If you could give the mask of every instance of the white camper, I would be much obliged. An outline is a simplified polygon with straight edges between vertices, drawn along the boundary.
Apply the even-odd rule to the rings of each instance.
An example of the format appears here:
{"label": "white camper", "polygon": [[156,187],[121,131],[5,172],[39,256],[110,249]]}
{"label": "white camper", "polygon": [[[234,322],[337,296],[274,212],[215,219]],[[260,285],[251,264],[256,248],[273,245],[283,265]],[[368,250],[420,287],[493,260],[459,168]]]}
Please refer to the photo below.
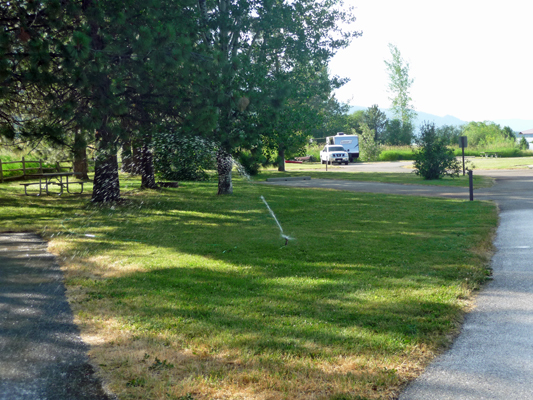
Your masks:
{"label": "white camper", "polygon": [[342,145],[348,154],[350,162],[352,162],[359,157],[359,140],[357,135],[347,135],[343,132],[339,132],[334,136],[326,137],[326,145]]}

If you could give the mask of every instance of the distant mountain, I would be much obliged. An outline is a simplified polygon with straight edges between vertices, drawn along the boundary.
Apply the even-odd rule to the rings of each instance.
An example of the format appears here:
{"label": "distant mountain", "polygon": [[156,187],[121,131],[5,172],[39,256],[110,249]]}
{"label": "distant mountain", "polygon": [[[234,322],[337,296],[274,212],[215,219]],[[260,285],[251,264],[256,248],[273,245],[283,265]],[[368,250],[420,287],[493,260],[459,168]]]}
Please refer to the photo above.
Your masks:
{"label": "distant mountain", "polygon": [[[444,125],[454,125],[458,126],[469,123],[453,116],[447,115],[442,117],[432,114],[417,111],[417,117],[415,125],[417,129],[425,121],[435,123],[436,127],[440,127]],[[501,119],[492,121],[502,126],[509,126],[513,131],[518,132],[533,128],[533,120],[509,119]],[[365,110],[369,107],[355,106],[350,106],[349,113],[361,110]],[[391,109],[381,109],[387,116],[387,118],[392,118],[393,116]]]}

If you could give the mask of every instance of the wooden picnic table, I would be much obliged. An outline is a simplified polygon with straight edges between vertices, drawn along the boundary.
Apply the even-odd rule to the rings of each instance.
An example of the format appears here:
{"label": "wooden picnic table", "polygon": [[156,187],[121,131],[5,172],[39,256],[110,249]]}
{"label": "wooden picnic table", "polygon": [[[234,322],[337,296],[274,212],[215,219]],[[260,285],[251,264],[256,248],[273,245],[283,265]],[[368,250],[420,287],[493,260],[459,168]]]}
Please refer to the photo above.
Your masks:
{"label": "wooden picnic table", "polygon": [[[43,186],[47,195],[54,194],[59,195],[59,196],[63,194],[63,189],[66,188],[68,193],[73,194],[83,194],[83,181],[69,181],[69,177],[78,175],[82,174],[78,172],[59,172],[57,173],[50,173],[36,174],[26,175],[28,176],[39,179],[39,182],[29,183],[25,183],[21,184],[25,189],[25,194],[29,196],[27,189],[28,186],[39,185],[39,193],[35,196],[40,196],[43,190]],[[71,193],[69,187],[73,184],[79,184],[81,188],[80,192]],[[61,188],[59,192],[51,192],[48,187],[52,185],[57,185]]]}

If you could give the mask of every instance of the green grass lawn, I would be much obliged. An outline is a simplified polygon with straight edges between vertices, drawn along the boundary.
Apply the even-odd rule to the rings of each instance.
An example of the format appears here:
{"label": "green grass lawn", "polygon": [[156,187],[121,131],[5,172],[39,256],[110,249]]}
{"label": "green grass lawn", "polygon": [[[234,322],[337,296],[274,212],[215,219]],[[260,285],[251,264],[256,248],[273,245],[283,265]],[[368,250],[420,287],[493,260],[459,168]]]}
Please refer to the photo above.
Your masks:
{"label": "green grass lawn", "polygon": [[[309,176],[314,179],[334,179],[360,181],[403,184],[424,185],[452,186],[457,187],[469,187],[468,176],[461,176],[453,178],[449,177],[445,177],[437,180],[425,180],[413,173],[357,172],[349,171],[337,166],[328,166],[328,171],[325,171],[325,166],[318,164],[288,164],[285,172],[280,172],[273,168],[263,169],[254,179],[263,181],[269,178],[288,176]],[[493,179],[484,176],[474,175],[474,188],[476,189],[493,186]]]}
{"label": "green grass lawn", "polygon": [[480,157],[477,157],[470,159],[474,165],[475,169],[486,170],[509,169],[523,169],[527,168],[531,165],[533,165],[533,157],[512,157],[506,158],[500,157],[496,158]]}
{"label": "green grass lawn", "polygon": [[[139,179],[120,176],[124,203],[111,206],[90,205],[88,195],[27,197],[16,183],[0,185],[0,231],[37,231],[50,241],[50,249],[58,254],[65,272],[69,298],[84,339],[92,345],[91,356],[113,391],[122,399],[389,399],[451,341],[474,290],[487,279],[492,236],[497,223],[496,207],[491,203],[347,192],[332,193],[328,190],[260,186],[235,178],[235,195],[218,197],[215,183],[183,183],[180,188],[141,192]],[[286,233],[293,238],[286,247],[278,228],[259,196],[266,198]]]}

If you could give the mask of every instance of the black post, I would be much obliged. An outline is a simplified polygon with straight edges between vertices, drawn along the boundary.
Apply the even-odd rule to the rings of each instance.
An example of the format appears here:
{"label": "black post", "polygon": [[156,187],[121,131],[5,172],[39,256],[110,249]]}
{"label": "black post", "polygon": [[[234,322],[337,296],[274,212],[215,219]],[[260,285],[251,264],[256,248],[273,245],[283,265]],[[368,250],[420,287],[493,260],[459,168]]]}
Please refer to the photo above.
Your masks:
{"label": "black post", "polygon": [[464,150],[464,146],[462,146],[462,152],[463,168],[463,176],[465,176],[465,159]]}
{"label": "black post", "polygon": [[468,170],[469,180],[469,185],[470,197],[470,201],[472,201],[474,200],[473,191],[473,172],[472,170]]}
{"label": "black post", "polygon": [[465,159],[464,148],[468,146],[468,141],[466,136],[460,136],[459,139],[459,145],[461,146],[462,150],[463,168],[463,176],[465,176]]}

